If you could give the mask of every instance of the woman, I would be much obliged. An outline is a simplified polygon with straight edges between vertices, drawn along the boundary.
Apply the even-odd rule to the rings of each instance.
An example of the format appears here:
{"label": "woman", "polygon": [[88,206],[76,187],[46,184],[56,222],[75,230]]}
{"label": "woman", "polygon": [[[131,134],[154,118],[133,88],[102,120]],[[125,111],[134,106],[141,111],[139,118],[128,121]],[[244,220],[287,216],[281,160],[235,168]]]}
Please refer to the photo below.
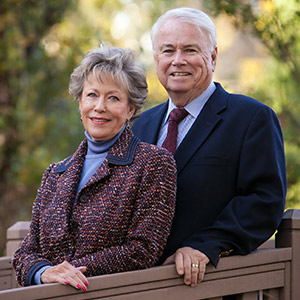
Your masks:
{"label": "woman", "polygon": [[105,274],[147,268],[155,265],[164,248],[170,229],[175,207],[176,177],[176,169],[174,160],[167,150],[139,141],[133,134],[129,128],[130,121],[139,115],[147,94],[147,84],[143,71],[135,65],[133,51],[112,47],[101,47],[89,52],[71,75],[69,89],[70,93],[79,103],[80,114],[86,137],[72,156],[59,163],[50,165],[43,175],[41,186],[34,204],[30,231],[20,247],[16,252],[13,260],[18,282],[22,285],[56,282],[69,285],[87,291],[88,281],[86,277]]}

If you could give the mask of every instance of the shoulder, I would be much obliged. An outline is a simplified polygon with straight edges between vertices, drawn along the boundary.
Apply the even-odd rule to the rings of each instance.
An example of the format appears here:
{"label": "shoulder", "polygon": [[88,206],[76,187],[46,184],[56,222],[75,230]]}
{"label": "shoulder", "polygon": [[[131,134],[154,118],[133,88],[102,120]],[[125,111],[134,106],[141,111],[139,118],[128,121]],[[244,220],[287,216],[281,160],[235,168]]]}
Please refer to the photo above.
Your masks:
{"label": "shoulder", "polygon": [[217,88],[212,98],[214,99],[213,103],[217,103],[217,105],[220,105],[219,102],[227,103],[224,106],[228,109],[224,110],[230,115],[239,115],[239,119],[245,117],[250,119],[259,113],[266,114],[276,118],[276,114],[272,108],[262,102],[261,101],[249,96],[241,94],[227,92],[219,83],[215,83]]}
{"label": "shoulder", "polygon": [[85,138],[80,144],[75,153],[65,158],[60,161],[50,164],[50,165],[46,170],[44,174],[48,174],[52,172],[58,173],[62,173],[63,172],[71,166],[74,162],[75,158],[81,156],[85,155],[87,146],[87,142]]}
{"label": "shoulder", "polygon": [[50,164],[46,170],[44,172],[42,178],[42,182],[44,182],[51,178],[53,178],[57,175],[61,173],[59,170],[66,165],[67,162],[71,159],[73,155],[60,161],[55,163]]}
{"label": "shoulder", "polygon": [[165,148],[150,144],[146,142],[142,142],[140,141],[137,146],[136,153],[136,155],[142,158],[143,159],[147,158],[148,163],[149,162],[155,162],[156,164],[160,163],[161,164],[165,164],[176,165],[173,155],[167,150]]}
{"label": "shoulder", "polygon": [[228,103],[229,105],[233,106],[237,106],[238,108],[243,107],[246,109],[252,108],[255,109],[263,109],[261,108],[267,109],[271,109],[271,108],[262,102],[252,97],[242,94],[235,93],[231,93],[227,91],[218,83],[216,83],[216,87],[217,87],[216,91],[217,95],[227,95]]}
{"label": "shoulder", "polygon": [[269,108],[267,105],[256,99],[246,95],[239,94],[235,94],[229,93],[229,100],[231,105],[237,105],[242,106],[247,108],[251,108],[251,107],[259,109],[260,108]]}
{"label": "shoulder", "polygon": [[143,178],[149,180],[154,184],[158,184],[159,186],[172,187],[172,189],[176,189],[177,173],[177,169],[175,160],[173,156],[169,151],[164,148],[160,147],[144,142],[139,142],[137,146],[133,163],[131,167],[134,171],[137,177]]}
{"label": "shoulder", "polygon": [[[230,124],[235,124],[240,128],[252,128],[256,132],[263,132],[263,130],[267,130],[269,132],[280,132],[281,136],[281,127],[279,119],[277,115],[273,109],[267,105],[263,103],[258,100],[248,96],[239,94],[231,94],[229,93],[227,105],[227,109],[222,113],[223,118],[229,120]],[[252,131],[248,131],[249,134]]]}
{"label": "shoulder", "polygon": [[240,118],[244,118],[245,122],[248,118],[249,121],[260,120],[265,122],[269,122],[273,123],[275,119],[278,122],[278,118],[275,112],[272,108],[256,99],[252,98],[248,96],[236,94],[230,94],[228,104],[229,110],[234,111],[235,109],[236,114],[240,114]]}
{"label": "shoulder", "polygon": [[145,111],[141,114],[141,118],[142,116],[144,117],[151,116],[151,115],[156,113],[158,111],[162,109],[165,109],[167,107],[168,103],[168,101],[167,100],[166,102],[159,104]]}
{"label": "shoulder", "polygon": [[173,158],[173,156],[169,151],[162,147],[157,146],[146,142],[139,141],[137,148],[137,151],[142,154],[146,154],[145,155],[157,157],[158,156],[160,157]]}
{"label": "shoulder", "polygon": [[168,101],[167,101],[151,108],[143,112],[133,123],[133,128],[137,123],[141,123],[146,122],[152,119],[153,118],[161,115],[164,114],[167,109],[168,105]]}

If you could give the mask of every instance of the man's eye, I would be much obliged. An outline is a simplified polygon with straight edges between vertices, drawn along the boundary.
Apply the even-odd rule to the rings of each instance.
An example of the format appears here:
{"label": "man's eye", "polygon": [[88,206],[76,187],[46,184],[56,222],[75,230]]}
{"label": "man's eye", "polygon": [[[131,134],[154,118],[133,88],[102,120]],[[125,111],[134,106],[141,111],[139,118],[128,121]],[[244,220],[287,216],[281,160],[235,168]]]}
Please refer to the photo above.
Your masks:
{"label": "man's eye", "polygon": [[162,53],[166,53],[167,54],[175,52],[171,49],[166,49],[162,51]]}
{"label": "man's eye", "polygon": [[188,53],[193,53],[198,52],[194,49],[191,48],[184,50]]}

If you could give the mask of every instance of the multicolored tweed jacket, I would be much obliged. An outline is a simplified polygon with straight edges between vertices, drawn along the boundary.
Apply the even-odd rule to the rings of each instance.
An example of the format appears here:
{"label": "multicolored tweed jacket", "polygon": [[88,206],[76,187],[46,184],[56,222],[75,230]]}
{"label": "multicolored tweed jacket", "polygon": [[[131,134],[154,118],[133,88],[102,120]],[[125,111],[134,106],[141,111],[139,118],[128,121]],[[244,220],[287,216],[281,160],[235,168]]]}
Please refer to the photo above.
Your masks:
{"label": "multicolored tweed jacket", "polygon": [[130,130],[126,130],[112,147],[103,163],[76,197],[76,191],[78,186],[87,148],[87,140],[83,141],[73,156],[59,163],[50,165],[43,175],[42,182],[33,206],[33,210],[30,231],[13,258],[13,265],[16,270],[18,282],[22,285],[30,285],[33,276],[37,269],[46,264],[56,265],[66,260],[76,267],[81,266],[87,266],[86,276],[91,276],[147,268],[155,265],[161,255],[168,237],[175,209],[176,179],[176,167],[174,159],[167,150],[139,141]]}

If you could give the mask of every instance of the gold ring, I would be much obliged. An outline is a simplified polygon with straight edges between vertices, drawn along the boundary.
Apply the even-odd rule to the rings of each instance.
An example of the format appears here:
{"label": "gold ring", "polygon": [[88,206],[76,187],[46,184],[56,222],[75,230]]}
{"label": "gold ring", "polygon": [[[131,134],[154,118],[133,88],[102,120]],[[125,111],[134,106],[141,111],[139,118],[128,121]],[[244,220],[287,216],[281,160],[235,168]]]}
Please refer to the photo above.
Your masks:
{"label": "gold ring", "polygon": [[194,264],[194,263],[190,266],[197,268],[199,268],[199,265],[198,264]]}

